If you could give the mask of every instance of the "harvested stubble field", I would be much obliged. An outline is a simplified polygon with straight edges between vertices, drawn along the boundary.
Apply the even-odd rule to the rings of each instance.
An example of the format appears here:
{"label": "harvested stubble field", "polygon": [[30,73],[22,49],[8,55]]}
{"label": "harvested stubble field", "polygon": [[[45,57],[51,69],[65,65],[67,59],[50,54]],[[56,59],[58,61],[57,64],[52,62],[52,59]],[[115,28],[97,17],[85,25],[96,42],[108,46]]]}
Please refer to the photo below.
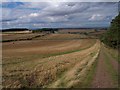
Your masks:
{"label": "harvested stubble field", "polygon": [[74,34],[50,34],[48,35],[47,35],[43,37],[36,38],[36,40],[71,40],[74,39],[72,40],[77,39],[86,38],[87,36],[86,35]]}
{"label": "harvested stubble field", "polygon": [[[3,43],[3,69],[2,67],[3,73],[3,87],[8,88],[20,88],[24,87],[45,88],[59,88],[66,87],[64,88],[76,87],[85,87],[89,86],[94,75],[95,67],[97,59],[100,49],[101,45],[99,40],[97,39],[80,39],[78,34],[52,34],[39,38],[41,37],[31,40],[27,41],[23,41],[9,42]],[[79,39],[75,39],[78,38],[79,38]]]}
{"label": "harvested stubble field", "polygon": [[7,33],[3,33],[2,36],[2,41],[15,40],[25,39],[29,39],[37,36],[42,36],[44,34],[39,34],[35,33],[37,34],[27,33],[21,33],[23,34],[19,33],[9,33],[11,34]]}
{"label": "harvested stubble field", "polygon": [[87,32],[85,33],[95,32],[95,30],[93,29],[61,29],[58,31],[62,33],[75,32]]}

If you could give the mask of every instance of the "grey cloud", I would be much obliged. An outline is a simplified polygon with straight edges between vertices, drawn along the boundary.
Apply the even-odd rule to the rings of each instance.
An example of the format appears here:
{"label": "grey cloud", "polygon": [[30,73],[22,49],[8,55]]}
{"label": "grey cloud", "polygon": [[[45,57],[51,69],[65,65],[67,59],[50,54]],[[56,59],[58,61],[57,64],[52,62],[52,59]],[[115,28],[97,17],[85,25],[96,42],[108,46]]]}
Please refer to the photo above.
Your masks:
{"label": "grey cloud", "polygon": [[71,3],[63,3],[56,7],[48,7],[43,10],[43,11],[48,12],[49,15],[54,16],[60,16],[67,15],[75,13],[79,13],[84,11],[90,7],[86,4],[88,3],[81,3],[77,2],[73,4],[71,5],[73,6],[70,5]]}
{"label": "grey cloud", "polygon": [[104,25],[108,26],[111,19],[117,15],[118,11],[117,13],[118,6],[117,8],[118,3],[107,3],[109,2],[104,3],[94,2],[95,3],[85,2],[63,2],[55,4],[46,2],[35,3],[29,2],[31,3],[25,3],[22,5],[15,8],[3,8],[3,15],[2,13],[3,18],[2,18],[4,22],[2,23],[3,27],[9,27],[18,26],[22,27],[22,25],[28,27],[32,27],[30,26],[37,27],[72,27],[85,27],[90,26],[89,23],[97,26],[98,25],[104,26]]}

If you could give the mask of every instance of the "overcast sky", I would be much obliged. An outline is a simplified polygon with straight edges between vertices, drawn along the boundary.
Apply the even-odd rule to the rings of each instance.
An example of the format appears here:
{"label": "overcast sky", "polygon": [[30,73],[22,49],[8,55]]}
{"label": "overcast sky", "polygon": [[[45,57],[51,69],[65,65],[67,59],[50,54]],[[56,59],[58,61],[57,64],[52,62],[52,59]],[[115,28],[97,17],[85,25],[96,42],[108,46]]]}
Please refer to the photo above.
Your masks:
{"label": "overcast sky", "polygon": [[116,2],[57,2],[53,1],[55,2],[2,2],[4,3],[0,4],[2,9],[2,17],[0,17],[0,22],[2,22],[2,28],[13,28],[17,27],[22,28],[52,28],[66,28],[91,27],[107,27],[109,26],[111,21],[118,13],[118,3]]}

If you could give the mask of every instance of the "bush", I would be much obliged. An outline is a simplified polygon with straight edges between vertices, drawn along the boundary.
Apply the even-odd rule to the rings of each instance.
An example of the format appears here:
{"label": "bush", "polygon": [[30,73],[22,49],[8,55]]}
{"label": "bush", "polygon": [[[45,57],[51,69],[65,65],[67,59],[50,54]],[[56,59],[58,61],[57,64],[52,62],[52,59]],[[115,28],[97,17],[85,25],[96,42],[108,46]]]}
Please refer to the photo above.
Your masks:
{"label": "bush", "polygon": [[119,48],[120,46],[120,36],[119,38],[120,34],[120,11],[118,15],[118,16],[115,17],[115,19],[113,19],[109,28],[107,32],[101,37],[101,41],[110,46],[111,47],[115,48]]}

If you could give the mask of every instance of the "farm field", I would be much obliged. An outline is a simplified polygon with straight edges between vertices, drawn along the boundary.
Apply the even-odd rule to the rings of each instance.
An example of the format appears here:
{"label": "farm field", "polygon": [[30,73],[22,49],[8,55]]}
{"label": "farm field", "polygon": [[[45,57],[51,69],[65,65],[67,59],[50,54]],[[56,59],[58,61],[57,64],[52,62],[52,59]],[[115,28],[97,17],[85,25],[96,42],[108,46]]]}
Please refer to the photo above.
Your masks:
{"label": "farm field", "polygon": [[[31,40],[28,40],[5,42],[2,43],[2,58],[3,56],[2,63],[3,83],[3,87],[6,88],[73,88],[88,88],[86,87],[93,88],[107,88],[111,87],[115,88],[118,87],[117,77],[118,75],[118,60],[117,62],[116,57],[110,55],[111,51],[102,43],[101,43],[99,39],[94,38],[90,39],[87,35],[81,34],[58,34],[60,33],[55,34],[51,33],[53,34],[49,34],[39,37],[35,38]],[[3,35],[3,40],[13,39],[27,38],[32,37],[36,35],[44,35],[42,34],[36,33],[32,33],[30,34],[9,34]],[[118,54],[116,50],[113,51],[117,53],[114,55]],[[99,82],[103,81],[104,85]],[[102,71],[103,73],[100,72]]]}
{"label": "farm field", "polygon": [[3,33],[2,37],[2,41],[8,41],[13,40],[11,41],[20,40],[24,40],[31,39],[37,36],[42,36],[44,34],[39,34],[25,33],[21,33],[23,34],[19,33],[15,34],[17,33],[9,33],[11,34],[7,33]]}
{"label": "farm field", "polygon": [[93,29],[61,29],[58,31],[63,33],[68,32],[87,32],[88,33],[96,31]]}
{"label": "farm field", "polygon": [[50,34],[43,37],[39,37],[35,39],[37,40],[41,39],[44,40],[70,40],[74,39],[72,40],[77,39],[86,38],[87,36],[86,35],[72,34]]}

